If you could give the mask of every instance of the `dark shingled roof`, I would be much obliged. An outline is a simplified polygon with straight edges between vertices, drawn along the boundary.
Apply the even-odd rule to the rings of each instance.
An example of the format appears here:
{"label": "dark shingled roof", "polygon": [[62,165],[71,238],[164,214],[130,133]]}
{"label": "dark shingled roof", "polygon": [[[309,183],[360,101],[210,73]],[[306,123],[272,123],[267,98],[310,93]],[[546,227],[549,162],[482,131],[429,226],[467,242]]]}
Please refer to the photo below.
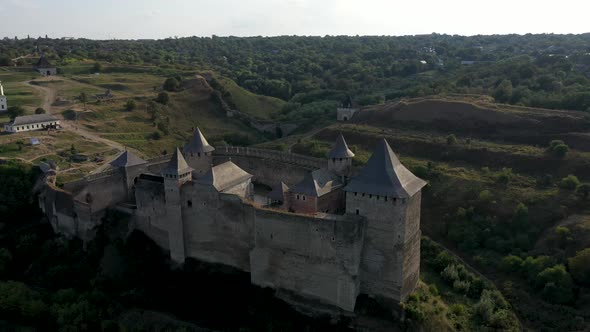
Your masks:
{"label": "dark shingled roof", "polygon": [[403,166],[385,139],[382,139],[366,165],[362,170],[359,176],[353,178],[345,190],[349,192],[358,192],[392,197],[405,198],[411,197],[423,188],[426,184],[426,182],[412,174],[407,168]]}
{"label": "dark shingled roof", "polygon": [[190,141],[184,146],[183,151],[185,153],[203,153],[210,152],[215,150],[207,141],[203,135],[198,127],[197,127]]}
{"label": "dark shingled roof", "polygon": [[339,188],[343,185],[338,176],[325,168],[322,168],[308,173],[301,182],[297,184],[290,190],[291,192],[304,194],[316,197],[320,197]]}
{"label": "dark shingled roof", "polygon": [[289,191],[289,187],[283,182],[282,181],[272,188],[271,192],[268,193],[268,197],[274,200],[280,201],[284,201],[284,196],[285,192]]}
{"label": "dark shingled roof", "polygon": [[347,144],[342,134],[339,134],[335,144],[329,153],[329,158],[351,158],[355,156],[355,154],[349,149]]}
{"label": "dark shingled roof", "polygon": [[208,172],[203,175],[202,177],[198,178],[196,182],[201,184],[212,185],[217,191],[222,192],[253,177],[251,175],[232,162],[229,161],[222,164],[211,167]]}
{"label": "dark shingled roof", "polygon": [[138,165],[145,164],[148,162],[138,157],[132,153],[128,151],[124,151],[116,158],[112,161],[110,163],[111,166],[124,168]]}
{"label": "dark shingled roof", "polygon": [[21,116],[16,117],[12,123],[12,125],[23,125],[40,123],[45,122],[51,122],[58,121],[60,120],[56,118],[49,114],[39,114],[35,115],[31,115]]}
{"label": "dark shingled roof", "polygon": [[41,56],[39,60],[36,65],[37,68],[52,68],[54,67],[48,60],[45,56]]}
{"label": "dark shingled roof", "polygon": [[167,165],[162,171],[163,174],[169,174],[178,175],[190,172],[193,170],[187,163],[182,154],[177,147],[174,153]]}

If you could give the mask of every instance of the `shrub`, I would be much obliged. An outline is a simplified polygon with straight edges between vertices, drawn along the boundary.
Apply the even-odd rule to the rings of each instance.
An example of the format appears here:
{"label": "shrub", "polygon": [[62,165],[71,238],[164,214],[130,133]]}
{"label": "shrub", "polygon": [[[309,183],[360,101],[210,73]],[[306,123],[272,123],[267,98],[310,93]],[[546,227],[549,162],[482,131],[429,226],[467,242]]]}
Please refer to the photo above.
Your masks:
{"label": "shrub", "polygon": [[160,92],[155,100],[157,102],[163,105],[164,105],[168,104],[169,100],[169,94],[165,92]]}
{"label": "shrub", "polygon": [[453,134],[449,134],[446,138],[447,145],[453,145],[457,143],[458,141],[455,135]]}
{"label": "shrub", "polygon": [[128,111],[130,111],[134,110],[137,106],[136,102],[132,99],[128,99],[125,105],[125,109]]}
{"label": "shrub", "polygon": [[455,263],[456,259],[446,252],[444,251],[438,254],[434,261],[434,267],[437,272],[441,272],[442,271],[448,266]]}
{"label": "shrub", "polygon": [[93,73],[98,73],[102,71],[102,67],[101,63],[97,62],[95,63],[94,64],[92,70]]}
{"label": "shrub", "polygon": [[13,119],[19,116],[21,116],[25,114],[25,110],[22,107],[18,106],[13,106],[8,108],[7,113],[9,115],[10,119]]}
{"label": "shrub", "polygon": [[441,273],[441,277],[446,281],[452,285],[455,281],[459,280],[459,273],[457,269],[457,266],[453,264],[446,267]]}
{"label": "shrub", "polygon": [[555,146],[552,151],[554,155],[560,158],[562,158],[566,156],[566,155],[569,151],[569,147],[567,145],[563,144],[558,144],[560,145]]}
{"label": "shrub", "polygon": [[159,140],[161,139],[161,135],[159,131],[155,131],[149,135],[148,138],[149,139],[155,140]]}
{"label": "shrub", "polygon": [[550,268],[547,268],[538,274],[535,280],[535,284],[537,288],[542,288],[542,294],[543,298],[551,302],[561,304],[566,303],[571,301],[573,297],[572,286],[573,286],[571,277],[563,265],[556,265]]}
{"label": "shrub", "polygon": [[44,114],[47,112],[42,108],[40,107],[35,110],[35,114]]}
{"label": "shrub", "polygon": [[170,92],[176,91],[180,89],[180,82],[175,78],[169,78],[167,79],[166,79],[163,85],[163,89],[167,91],[172,91]]}
{"label": "shrub", "polygon": [[502,171],[498,172],[496,175],[496,182],[500,184],[504,184],[505,185],[509,183],[513,176],[512,169],[510,168],[503,168]]}
{"label": "shrub", "polygon": [[580,182],[576,176],[570,174],[566,177],[563,178],[559,183],[559,187],[568,190],[575,190],[580,184]]}
{"label": "shrub", "polygon": [[571,273],[573,277],[577,282],[581,284],[590,285],[590,247],[585,249],[577,252],[575,256],[568,259],[568,265]]}
{"label": "shrub", "polygon": [[62,114],[64,118],[64,119],[69,120],[74,120],[77,118],[77,114],[75,110],[69,109],[64,111],[63,110]]}
{"label": "shrub", "polygon": [[523,261],[520,257],[512,255],[508,255],[503,258],[500,263],[500,269],[505,272],[515,272],[519,271],[522,265]]}
{"label": "shrub", "polygon": [[488,190],[484,190],[479,193],[479,201],[482,203],[487,203],[492,201],[493,200],[493,196],[492,193]]}
{"label": "shrub", "polygon": [[458,292],[461,293],[465,294],[468,292],[471,285],[469,281],[463,280],[455,280],[453,283],[453,289]]}
{"label": "shrub", "polygon": [[588,198],[590,195],[590,184],[588,183],[583,183],[578,186],[576,190],[576,194],[580,197],[584,199]]}
{"label": "shrub", "polygon": [[552,140],[547,150],[552,154],[557,157],[562,158],[566,156],[566,155],[569,151],[569,147],[561,140]]}
{"label": "shrub", "polygon": [[548,256],[539,256],[535,258],[528,256],[521,265],[521,272],[528,280],[532,282],[540,272],[549,267],[553,265],[553,260]]}

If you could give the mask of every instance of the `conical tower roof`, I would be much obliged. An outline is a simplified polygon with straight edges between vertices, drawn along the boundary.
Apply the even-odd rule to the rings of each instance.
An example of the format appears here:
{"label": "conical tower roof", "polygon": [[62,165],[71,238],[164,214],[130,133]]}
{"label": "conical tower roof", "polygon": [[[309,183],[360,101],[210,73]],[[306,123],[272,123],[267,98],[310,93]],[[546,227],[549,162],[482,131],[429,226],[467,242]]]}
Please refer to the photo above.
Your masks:
{"label": "conical tower roof", "polygon": [[355,156],[355,154],[349,149],[347,144],[342,134],[339,134],[339,135],[333,147],[329,153],[329,158],[351,158]]}
{"label": "conical tower roof", "polygon": [[124,168],[138,165],[145,164],[148,162],[138,157],[129,151],[125,150],[127,151],[122,152],[119,156],[112,161],[110,163],[111,166]]}
{"label": "conical tower roof", "polygon": [[359,176],[353,178],[345,190],[349,192],[358,192],[377,195],[402,198],[407,198],[412,196],[422,189],[426,185],[425,181],[417,177],[413,174],[404,166],[401,163],[385,139],[382,139],[371,157]]}
{"label": "conical tower roof", "polygon": [[204,136],[201,132],[199,128],[197,127],[190,141],[184,146],[183,151],[185,153],[203,153],[210,152],[215,150],[207,141]]}
{"label": "conical tower roof", "polygon": [[162,171],[162,173],[167,174],[180,175],[194,170],[188,165],[181,152],[177,147],[174,153],[167,165]]}

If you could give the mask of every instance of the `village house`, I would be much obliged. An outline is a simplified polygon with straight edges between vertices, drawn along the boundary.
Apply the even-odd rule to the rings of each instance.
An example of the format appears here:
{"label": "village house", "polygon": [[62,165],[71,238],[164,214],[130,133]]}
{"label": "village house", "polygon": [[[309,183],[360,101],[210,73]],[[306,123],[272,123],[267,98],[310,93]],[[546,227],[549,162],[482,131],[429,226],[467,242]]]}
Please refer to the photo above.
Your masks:
{"label": "village house", "polygon": [[21,116],[17,117],[11,122],[4,124],[4,131],[11,133],[39,130],[46,129],[54,129],[59,128],[60,124],[60,120],[48,114],[39,114],[33,115]]}
{"label": "village house", "polygon": [[57,68],[51,64],[45,56],[41,56],[39,60],[35,66],[34,69],[42,75],[45,76],[52,76],[57,75]]}

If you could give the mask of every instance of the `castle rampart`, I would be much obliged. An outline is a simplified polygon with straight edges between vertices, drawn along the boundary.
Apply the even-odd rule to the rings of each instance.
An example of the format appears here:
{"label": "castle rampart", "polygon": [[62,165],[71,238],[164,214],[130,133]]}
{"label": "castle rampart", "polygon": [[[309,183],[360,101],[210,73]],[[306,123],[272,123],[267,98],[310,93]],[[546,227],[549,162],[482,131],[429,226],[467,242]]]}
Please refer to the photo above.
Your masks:
{"label": "castle rampart", "polygon": [[[392,301],[403,301],[415,287],[419,277],[420,233],[419,229],[421,188],[426,184],[403,167],[387,143],[383,141],[359,175],[351,178],[350,166],[353,156],[342,136],[330,155],[346,167],[329,165],[327,160],[265,149],[234,147],[211,148],[197,128],[195,138],[185,147],[189,156],[188,162],[178,148],[172,156],[163,156],[145,161],[126,151],[110,164],[115,168],[64,185],[64,191],[49,184],[41,194],[39,203],[57,232],[90,241],[107,208],[118,208],[131,214],[130,228],[142,231],[163,249],[169,251],[172,260],[180,264],[188,257],[212,263],[224,264],[250,273],[252,284],[289,292],[349,311],[353,311],[357,296],[362,293]],[[254,203],[252,192],[252,180],[268,184],[288,182],[296,185],[291,187],[281,185],[286,202],[281,206],[271,208]],[[191,158],[210,158],[217,165],[197,171],[190,165]],[[204,159],[192,160],[200,165]],[[291,204],[294,198],[301,204]]]}

